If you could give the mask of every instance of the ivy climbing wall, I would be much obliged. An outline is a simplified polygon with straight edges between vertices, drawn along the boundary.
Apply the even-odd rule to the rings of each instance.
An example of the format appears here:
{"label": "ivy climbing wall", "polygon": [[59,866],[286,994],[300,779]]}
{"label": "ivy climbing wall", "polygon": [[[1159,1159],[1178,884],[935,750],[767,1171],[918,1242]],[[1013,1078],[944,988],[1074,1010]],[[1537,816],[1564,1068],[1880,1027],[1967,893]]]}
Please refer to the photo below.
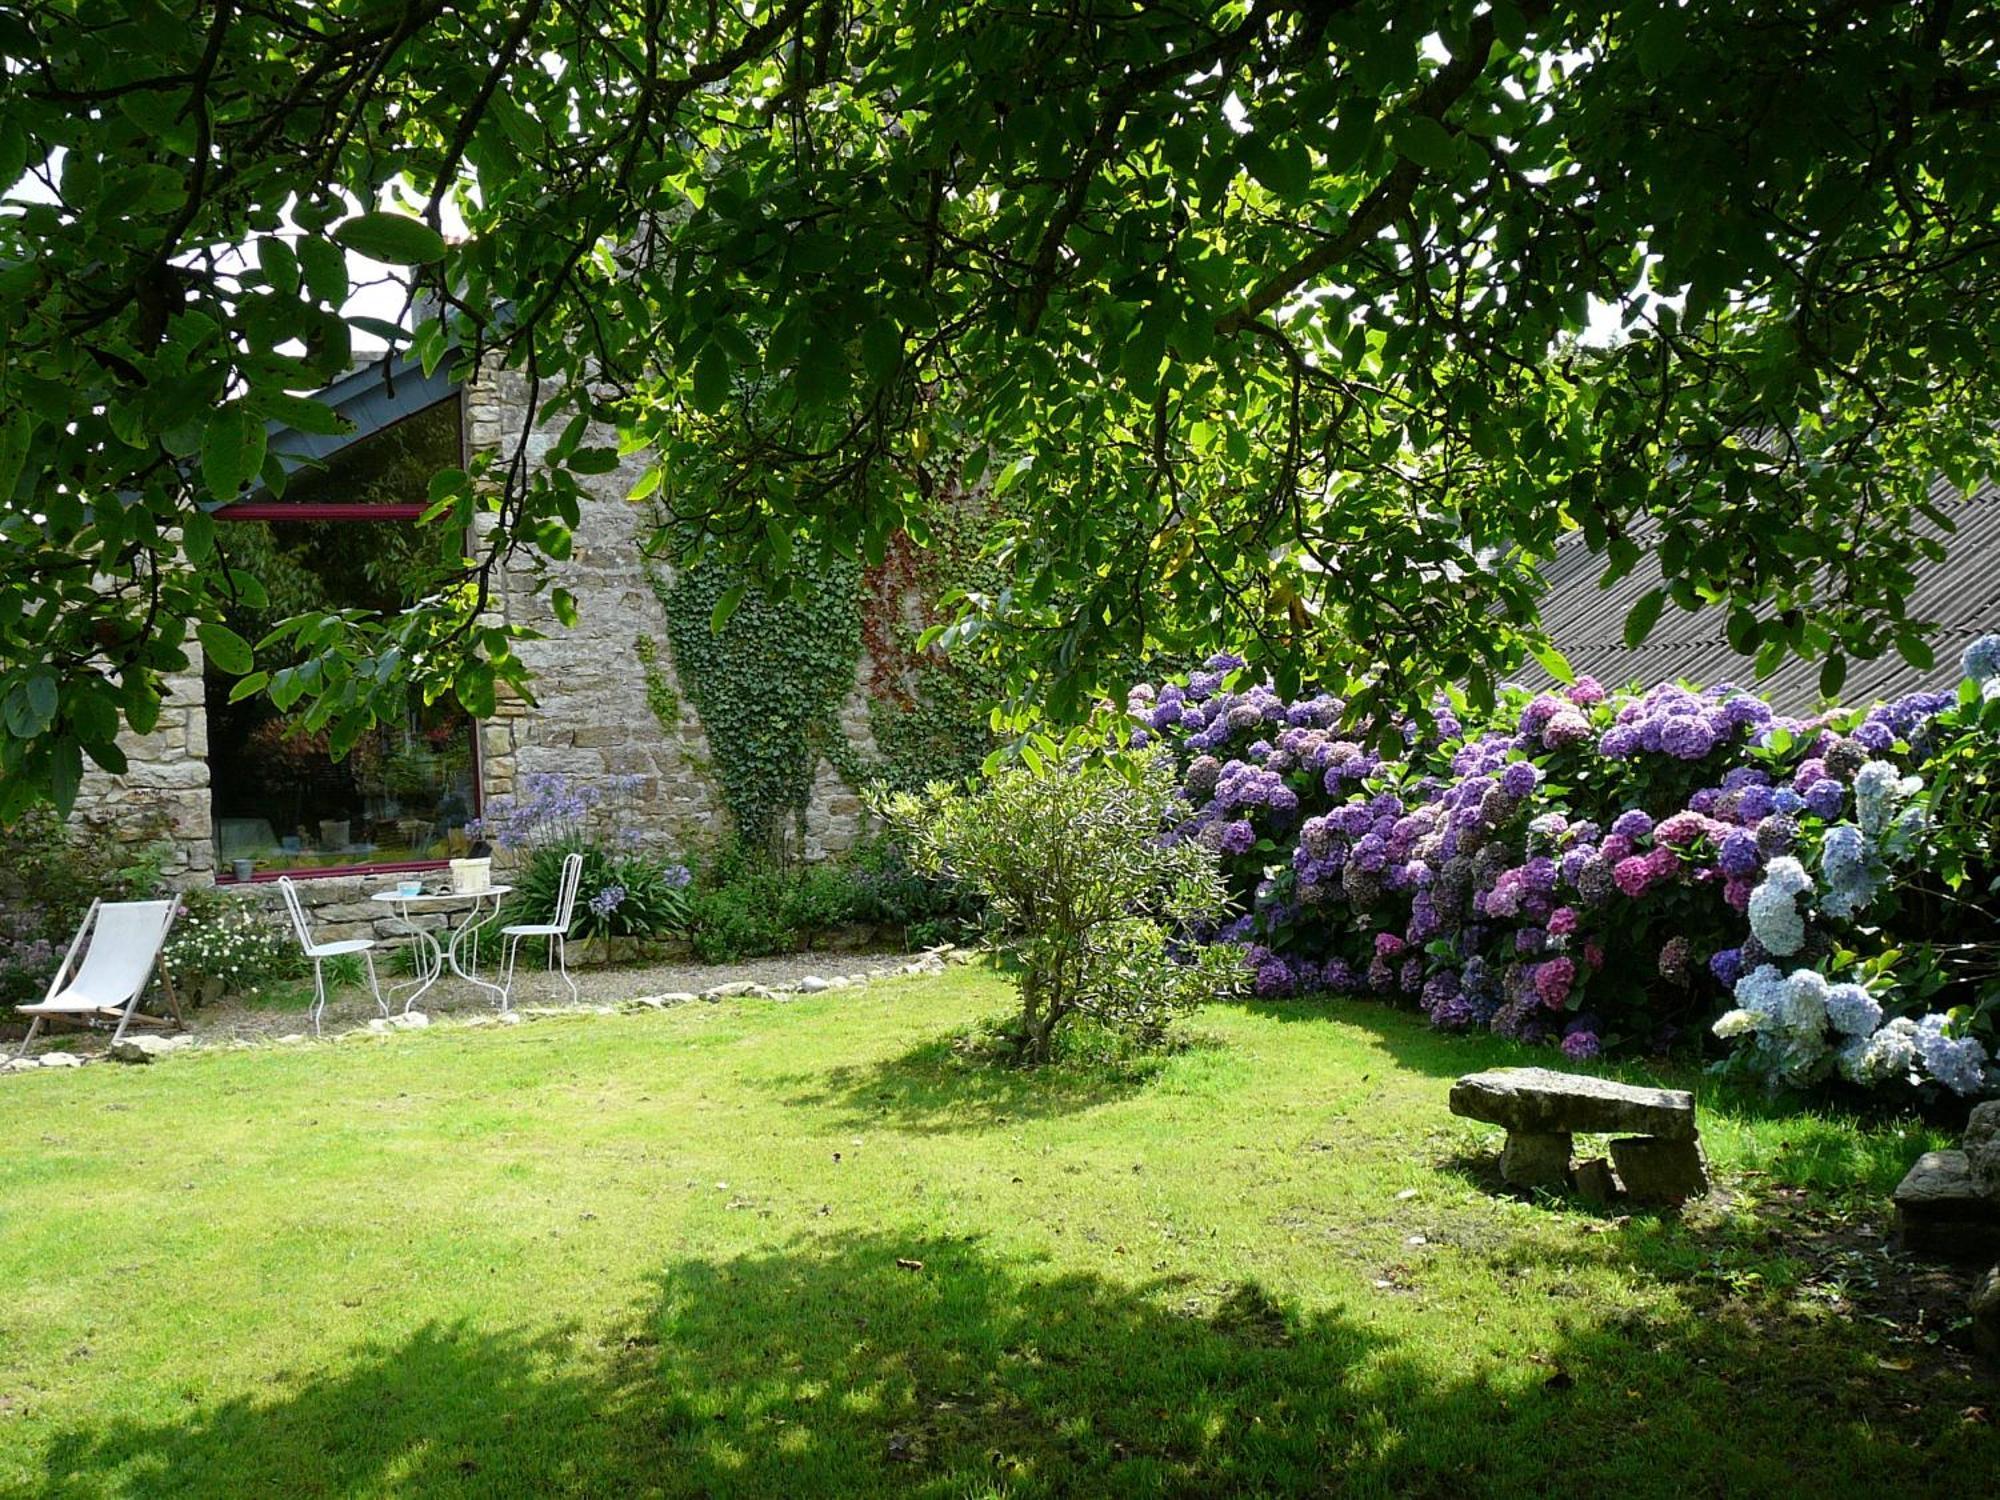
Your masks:
{"label": "ivy climbing wall", "polygon": [[[657,517],[626,499],[643,468],[637,456],[591,481],[570,559],[555,571],[578,601],[579,623],[565,629],[524,570],[505,579],[501,606],[509,617],[543,632],[520,651],[535,673],[535,703],[505,701],[482,729],[483,784],[488,797],[514,791],[526,775],[549,772],[587,781],[636,776],[640,817],[648,832],[675,849],[700,850],[734,837],[808,861],[840,853],[868,832],[860,789],[877,778],[905,785],[969,772],[986,752],[983,687],[915,648],[943,579],[965,551],[963,536],[934,554],[901,546],[874,569],[835,557],[800,558],[787,598],[773,601],[751,588],[719,633],[710,627],[716,601],[737,579],[709,565],[684,568],[642,554]],[[495,448],[518,430],[526,390],[514,376],[485,377],[467,396],[471,444]],[[552,433],[531,438],[531,456],[554,440]]]}

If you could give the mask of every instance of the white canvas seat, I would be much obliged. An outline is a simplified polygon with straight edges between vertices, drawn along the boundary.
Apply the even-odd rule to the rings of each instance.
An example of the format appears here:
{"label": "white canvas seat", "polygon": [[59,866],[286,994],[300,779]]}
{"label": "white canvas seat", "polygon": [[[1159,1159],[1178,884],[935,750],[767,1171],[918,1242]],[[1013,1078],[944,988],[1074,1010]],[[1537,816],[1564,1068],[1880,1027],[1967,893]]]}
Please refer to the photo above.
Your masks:
{"label": "white canvas seat", "polygon": [[[138,1014],[138,1005],[150,981],[178,909],[176,899],[137,902],[93,902],[42,1002],[17,1007],[18,1012],[33,1019],[20,1053],[23,1057],[45,1022],[86,1025],[99,1020],[115,1020],[114,1043],[133,1022],[162,1025],[167,1023]],[[176,1023],[181,1017],[170,983],[163,974],[163,983]]]}
{"label": "white canvas seat", "polygon": [[566,937],[572,923],[584,858],[580,852],[572,852],[564,858],[560,879],[556,909],[551,922],[511,924],[501,930],[504,954],[501,1007],[504,1011],[510,1005],[514,970],[521,942],[530,938],[545,939],[548,945],[549,969],[553,973],[558,969],[574,1000],[581,997],[578,987],[567,971]]}
{"label": "white canvas seat", "polygon": [[310,1015],[315,1035],[320,1034],[322,1018],[327,1001],[322,964],[325,959],[353,954],[363,955],[372,996],[385,1018],[391,1013],[381,991],[372,953],[376,941],[363,938],[316,942],[296,888],[289,877],[280,877],[278,883],[296,934],[306,957],[312,961],[314,970],[315,1000]]}

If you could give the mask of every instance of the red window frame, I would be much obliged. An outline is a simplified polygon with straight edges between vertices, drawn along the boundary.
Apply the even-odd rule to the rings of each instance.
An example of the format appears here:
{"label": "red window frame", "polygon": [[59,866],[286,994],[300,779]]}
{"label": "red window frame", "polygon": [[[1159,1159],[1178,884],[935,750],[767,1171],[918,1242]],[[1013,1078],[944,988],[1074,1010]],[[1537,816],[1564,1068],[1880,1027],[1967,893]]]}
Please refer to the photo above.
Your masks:
{"label": "red window frame", "polygon": [[[218,508],[212,518],[219,522],[335,522],[359,524],[413,523],[429,508],[423,503],[368,504],[364,503],[286,502],[281,500],[243,501]],[[307,880],[425,872],[447,869],[450,859],[372,862],[337,866],[298,866],[255,871],[246,882],[218,865],[214,878],[216,886],[267,883],[286,877]],[[483,746],[479,720],[468,715],[471,725],[471,814],[476,819],[483,815]],[[462,396],[446,398],[459,402],[460,459],[464,463],[464,414]]]}

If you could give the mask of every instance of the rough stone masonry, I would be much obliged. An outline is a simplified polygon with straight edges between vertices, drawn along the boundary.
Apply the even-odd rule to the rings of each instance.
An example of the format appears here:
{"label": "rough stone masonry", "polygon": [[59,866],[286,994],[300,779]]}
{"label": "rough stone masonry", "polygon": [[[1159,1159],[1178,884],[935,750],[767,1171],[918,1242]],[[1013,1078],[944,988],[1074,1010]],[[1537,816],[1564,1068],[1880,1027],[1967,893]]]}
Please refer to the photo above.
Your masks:
{"label": "rough stone masonry", "polygon": [[1514,1187],[1562,1189],[1572,1186],[1573,1135],[1578,1132],[1623,1133],[1609,1145],[1617,1183],[1604,1183],[1601,1163],[1587,1163],[1598,1196],[1622,1186],[1623,1193],[1641,1203],[1677,1204],[1707,1192],[1707,1178],[1696,1129],[1693,1095],[1685,1091],[1631,1086],[1592,1076],[1535,1068],[1507,1068],[1466,1075],[1453,1085],[1448,1102],[1453,1114],[1504,1126],[1508,1133],[1501,1159],[1502,1178]]}

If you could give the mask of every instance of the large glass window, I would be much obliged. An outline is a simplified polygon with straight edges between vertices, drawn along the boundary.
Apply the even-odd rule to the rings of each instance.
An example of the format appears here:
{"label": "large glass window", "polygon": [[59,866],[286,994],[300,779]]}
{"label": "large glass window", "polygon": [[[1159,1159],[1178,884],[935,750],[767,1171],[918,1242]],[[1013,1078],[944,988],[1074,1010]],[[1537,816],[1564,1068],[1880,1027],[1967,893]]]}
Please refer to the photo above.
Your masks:
{"label": "large glass window", "polygon": [[[466,825],[478,813],[473,721],[452,701],[408,709],[402,720],[373,730],[340,762],[331,761],[325,735],[308,733],[261,696],[230,704],[232,679],[211,669],[205,680],[217,870],[222,880],[287,871],[419,864],[465,853]],[[430,571],[432,542],[413,522],[433,472],[459,463],[458,404],[453,398],[343,449],[326,468],[297,476],[280,500],[253,502],[221,513],[232,522],[219,538],[232,566],[254,572],[270,595],[264,608],[236,607],[227,622],[246,639],[256,640],[282,618],[317,608],[392,611],[403,607]]]}

